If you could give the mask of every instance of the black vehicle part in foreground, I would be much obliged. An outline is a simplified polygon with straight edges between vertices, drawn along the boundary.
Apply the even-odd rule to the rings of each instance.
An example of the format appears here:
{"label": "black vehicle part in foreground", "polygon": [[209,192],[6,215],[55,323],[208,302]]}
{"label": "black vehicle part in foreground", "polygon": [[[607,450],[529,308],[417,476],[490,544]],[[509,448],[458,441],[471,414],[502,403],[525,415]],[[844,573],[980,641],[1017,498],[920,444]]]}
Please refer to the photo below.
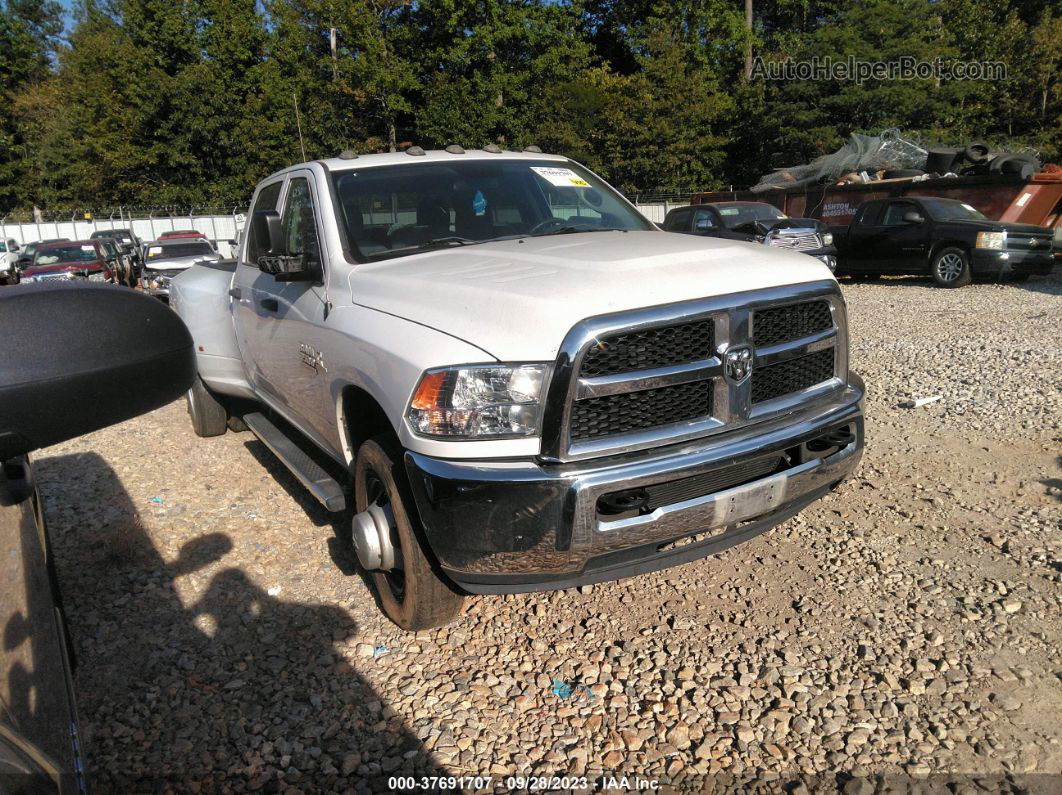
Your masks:
{"label": "black vehicle part in foreground", "polygon": [[[101,428],[159,407],[174,399],[191,383],[196,371],[191,338],[183,323],[167,307],[143,295],[104,285],[40,284],[0,293],[0,321],[5,339],[19,340],[0,362],[0,461]],[[174,383],[184,384],[175,394]]]}
{"label": "black vehicle part in foreground", "polygon": [[4,627],[4,641],[0,649],[0,793],[81,793],[87,790],[85,755],[81,742],[71,673],[72,663],[61,598],[41,503],[36,491],[28,451],[124,420],[169,402],[190,386],[195,369],[191,339],[180,318],[152,299],[114,286],[43,284],[0,293],[0,338],[20,340],[0,360],[0,550],[0,622]]}

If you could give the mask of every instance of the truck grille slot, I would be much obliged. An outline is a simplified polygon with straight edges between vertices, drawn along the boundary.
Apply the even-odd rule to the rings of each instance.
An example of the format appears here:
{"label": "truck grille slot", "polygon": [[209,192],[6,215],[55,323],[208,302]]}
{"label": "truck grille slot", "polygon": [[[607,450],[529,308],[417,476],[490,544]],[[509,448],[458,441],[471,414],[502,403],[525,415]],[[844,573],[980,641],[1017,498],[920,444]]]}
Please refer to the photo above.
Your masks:
{"label": "truck grille slot", "polygon": [[821,300],[756,310],[753,314],[753,329],[754,345],[762,347],[798,339],[831,328],[833,321],[829,305],[826,301]]}
{"label": "truck grille slot", "polygon": [[712,356],[714,349],[714,324],[710,319],[696,322],[647,329],[604,337],[589,349],[584,357],[580,373],[581,377],[596,377],[669,366],[702,360]]}
{"label": "truck grille slot", "polygon": [[835,351],[832,347],[811,354],[770,365],[754,368],[752,376],[751,393],[751,400],[753,404],[762,402],[805,389],[830,379],[834,374],[834,355]]}
{"label": "truck grille slot", "polygon": [[704,418],[710,415],[712,410],[712,385],[710,381],[700,381],[652,389],[579,400],[573,404],[571,414],[570,436],[573,441],[593,439]]}
{"label": "truck grille slot", "polygon": [[821,248],[821,244],[818,235],[814,233],[809,233],[805,234],[784,234],[772,235],[767,238],[767,245],[780,248],[800,251],[811,250]]}
{"label": "truck grille slot", "polygon": [[772,473],[778,468],[782,460],[780,455],[774,455],[690,477],[644,487],[649,499],[645,509],[650,512],[660,507],[698,498],[757,479]]}

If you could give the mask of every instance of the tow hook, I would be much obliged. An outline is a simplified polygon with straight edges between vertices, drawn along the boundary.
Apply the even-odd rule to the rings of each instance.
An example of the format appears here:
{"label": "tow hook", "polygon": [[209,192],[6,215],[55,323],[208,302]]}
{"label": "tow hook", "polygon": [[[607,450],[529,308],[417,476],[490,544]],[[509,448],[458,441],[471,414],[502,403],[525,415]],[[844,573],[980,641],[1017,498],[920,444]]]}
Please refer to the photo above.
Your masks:
{"label": "tow hook", "polygon": [[807,449],[813,452],[820,452],[836,447],[843,448],[855,441],[855,434],[845,428],[840,428],[834,430],[823,436],[808,442]]}
{"label": "tow hook", "polygon": [[355,548],[360,563],[365,570],[390,570],[394,568],[395,562],[394,546],[391,539],[394,526],[394,519],[391,507],[374,504],[354,515],[352,522],[352,535]]}

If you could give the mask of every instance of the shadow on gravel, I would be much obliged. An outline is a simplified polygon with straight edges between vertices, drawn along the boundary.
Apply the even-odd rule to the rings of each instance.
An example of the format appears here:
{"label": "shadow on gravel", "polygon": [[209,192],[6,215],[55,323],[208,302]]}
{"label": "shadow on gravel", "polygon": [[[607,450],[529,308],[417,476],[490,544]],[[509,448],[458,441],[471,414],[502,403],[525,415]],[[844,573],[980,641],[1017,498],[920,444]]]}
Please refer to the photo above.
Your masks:
{"label": "shadow on gravel", "polygon": [[360,566],[353,543],[351,521],[352,509],[339,513],[329,512],[320,502],[313,498],[291,473],[263,444],[248,433],[249,438],[245,443],[245,448],[299,506],[316,527],[330,526],[334,534],[327,540],[330,558],[342,574],[348,577],[358,576],[373,599],[378,610],[382,609],[377,590],[369,574]]}
{"label": "shadow on gravel", "polygon": [[[1062,478],[1054,477],[1056,478],[1045,478],[1039,482],[1047,488],[1049,494],[1053,494],[1055,501],[1062,502]],[[1062,472],[1062,455],[1056,459],[1056,465]]]}
{"label": "shadow on gravel", "polygon": [[155,547],[120,480],[101,457],[90,453],[40,459],[36,471],[49,519],[67,611],[78,656],[79,701],[96,788],[100,792],[169,791],[354,791],[387,790],[389,775],[447,775],[446,769],[437,767],[420,741],[335,648],[356,637],[357,627],[346,612],[334,606],[297,604],[274,598],[256,585],[241,569],[223,565],[234,544],[227,535],[199,528],[203,534],[183,544],[175,560],[167,562]]}

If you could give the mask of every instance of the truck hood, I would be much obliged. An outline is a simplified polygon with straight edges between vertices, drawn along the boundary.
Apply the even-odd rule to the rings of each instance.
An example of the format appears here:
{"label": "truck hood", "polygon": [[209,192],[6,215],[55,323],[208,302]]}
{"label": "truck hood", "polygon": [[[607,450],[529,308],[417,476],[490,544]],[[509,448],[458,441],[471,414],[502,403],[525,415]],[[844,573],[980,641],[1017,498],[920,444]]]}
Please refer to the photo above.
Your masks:
{"label": "truck hood", "polygon": [[831,274],[821,262],[805,255],[743,242],[650,231],[611,231],[516,239],[458,247],[356,266],[349,279],[354,303],[430,326],[477,346],[503,361],[541,361],[554,359],[565,334],[580,320],[593,316],[761,288],[831,279]]}
{"label": "truck hood", "polygon": [[967,220],[952,220],[940,222],[941,226],[969,229],[973,228],[988,231],[1007,231],[1007,233],[1028,235],[1048,239],[1052,236],[1052,230],[1037,225],[987,220],[969,219]]}
{"label": "truck hood", "polygon": [[58,273],[65,272],[97,272],[103,270],[102,264],[96,260],[91,262],[71,263],[56,263],[48,265],[31,266],[24,269],[23,275],[28,277],[37,275]]}
{"label": "truck hood", "polygon": [[171,270],[186,269],[197,263],[204,262],[217,262],[220,257],[202,254],[182,257],[154,257],[147,260],[144,267],[148,270],[155,271],[166,271]]}

